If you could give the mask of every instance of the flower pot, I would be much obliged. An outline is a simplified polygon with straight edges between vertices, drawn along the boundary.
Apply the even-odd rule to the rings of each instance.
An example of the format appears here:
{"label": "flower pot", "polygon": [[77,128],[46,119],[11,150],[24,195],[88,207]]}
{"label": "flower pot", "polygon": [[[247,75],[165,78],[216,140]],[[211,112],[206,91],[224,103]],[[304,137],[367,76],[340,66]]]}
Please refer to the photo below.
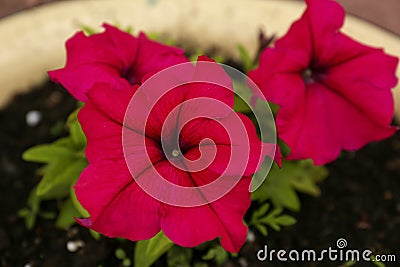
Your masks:
{"label": "flower pot", "polygon": [[[275,33],[279,36],[285,33],[292,22],[300,16],[304,8],[303,2],[274,0],[266,1],[220,1],[204,0],[200,1],[170,0],[159,1],[155,0],[141,0],[137,1],[111,0],[98,1],[91,0],[87,1],[68,1],[56,2],[21,12],[0,20],[0,40],[7,40],[0,43],[0,85],[2,92],[0,99],[0,106],[5,104],[15,93],[27,90],[45,80],[47,70],[63,66],[65,59],[64,41],[83,26],[95,27],[100,25],[104,22],[114,23],[124,26],[132,26],[135,32],[142,30],[148,32],[155,32],[163,34],[180,43],[185,44],[185,48],[194,48],[206,50],[210,48],[217,49],[222,55],[237,58],[238,54],[237,46],[240,44],[247,48],[249,52],[254,53],[257,48],[257,38],[259,30],[263,29],[269,34]],[[354,17],[348,16],[343,31],[362,42],[379,47],[384,47],[387,52],[396,56],[400,56],[400,38],[376,26]],[[400,85],[396,87],[397,117],[400,118]],[[400,77],[400,66],[397,73]]]}
{"label": "flower pot", "polygon": [[[251,53],[256,53],[258,32],[261,27],[269,34],[282,35],[293,21],[299,17],[304,8],[302,2],[275,0],[265,1],[245,0],[213,2],[209,0],[198,1],[172,0],[141,0],[136,2],[103,0],[99,1],[77,1],[57,2],[29,10],[0,20],[0,38],[8,42],[0,42],[0,68],[0,85],[3,92],[0,96],[0,109],[18,92],[29,90],[47,79],[46,71],[60,67],[65,63],[65,40],[83,26],[95,27],[104,22],[134,27],[135,32],[141,30],[160,33],[189,49],[213,50],[228,58],[239,58],[237,45],[241,44]],[[58,112],[70,104],[70,108],[76,104],[75,99],[69,98],[70,103],[61,102],[63,89],[46,88],[47,97],[43,97],[43,90],[33,91],[25,101],[13,101],[2,115],[5,136],[0,155],[1,163],[0,174],[5,173],[1,194],[5,202],[16,204],[7,210],[4,224],[0,224],[0,250],[5,251],[4,255],[13,255],[1,260],[6,263],[19,258],[18,265],[35,266],[53,266],[52,260],[62,265],[91,266],[103,261],[105,256],[114,260],[111,264],[107,261],[102,265],[117,265],[113,252],[117,246],[133,252],[133,243],[127,242],[123,245],[112,239],[94,241],[83,227],[74,227],[62,232],[54,228],[54,221],[40,220],[34,228],[34,239],[26,228],[21,219],[16,218],[17,209],[26,203],[28,192],[37,182],[34,168],[24,169],[28,164],[20,162],[21,152],[33,144],[47,141],[60,119]],[[309,235],[316,243],[301,243],[310,247],[320,246],[334,235],[342,233],[344,237],[351,237],[352,247],[365,247],[365,243],[355,243],[354,229],[375,229],[374,234],[382,235],[376,225],[386,225],[384,244],[378,243],[377,247],[398,248],[397,234],[393,234],[392,222],[397,220],[398,216],[392,214],[393,206],[398,204],[398,183],[393,176],[399,172],[398,155],[399,132],[394,137],[387,141],[367,147],[356,154],[347,153],[337,162],[328,167],[334,170],[322,189],[324,193],[318,201],[307,199],[299,215],[299,228],[284,229],[288,232],[269,233],[267,240],[256,232],[250,232],[249,241],[237,261],[252,267],[254,262],[249,262],[266,243],[272,248],[279,248],[279,236],[283,236],[282,240],[290,238],[301,240],[296,235]],[[344,30],[361,41],[376,46],[385,46],[386,52],[399,56],[399,38],[359,19],[348,17]],[[42,122],[35,125],[29,125],[26,114],[33,112],[44,114]],[[40,100],[45,108],[41,110],[32,100]],[[377,212],[365,215],[365,206]],[[381,205],[382,195],[375,192],[384,192],[385,205]],[[105,253],[92,253],[101,246]],[[44,120],[47,115],[52,115],[53,121]],[[16,245],[9,249],[3,250],[10,243]],[[19,244],[30,248],[21,251]],[[38,135],[44,136],[42,141],[37,140]],[[331,232],[330,237],[319,234]],[[44,235],[43,229],[49,229],[48,234]],[[18,123],[25,127],[13,127]],[[64,110],[65,116],[71,111]],[[363,201],[370,198],[375,201]],[[332,224],[336,232],[332,233]],[[24,209],[26,214],[31,209]],[[50,251],[48,244],[53,244]]]}

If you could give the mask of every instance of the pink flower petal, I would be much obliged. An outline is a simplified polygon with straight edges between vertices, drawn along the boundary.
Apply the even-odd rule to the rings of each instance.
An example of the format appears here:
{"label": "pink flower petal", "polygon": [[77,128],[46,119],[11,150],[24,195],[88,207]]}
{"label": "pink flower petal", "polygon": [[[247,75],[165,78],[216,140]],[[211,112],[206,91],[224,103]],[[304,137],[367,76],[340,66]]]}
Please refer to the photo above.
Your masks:
{"label": "pink flower petal", "polygon": [[86,92],[96,83],[107,83],[115,90],[119,90],[131,84],[140,84],[145,77],[149,77],[155,73],[165,68],[188,61],[184,55],[183,50],[158,43],[150,40],[143,34],[137,38],[110,25],[104,23],[105,32],[86,36],[81,32],[76,33],[66,44],[67,54],[67,62],[65,67],[57,70],[49,71],[49,76],[53,81],[61,84],[75,97],[81,101],[87,101]]}
{"label": "pink flower petal", "polygon": [[384,54],[382,50],[369,47],[356,42],[339,31],[343,23],[345,11],[337,2],[328,0],[307,0],[307,8],[302,17],[292,25],[287,34],[277,41],[274,48],[268,48],[263,52],[259,67],[249,74],[261,89],[266,98],[280,106],[276,119],[278,136],[289,145],[291,151],[287,159],[299,159],[312,158],[316,164],[324,164],[335,159],[342,149],[349,150],[358,149],[370,142],[386,138],[395,132],[395,128],[390,125],[394,111],[391,89],[398,82],[394,74],[399,60]]}
{"label": "pink flower petal", "polygon": [[182,246],[193,247],[201,244],[206,241],[221,237],[221,244],[226,250],[233,253],[237,253],[246,240],[247,232],[247,228],[243,222],[244,215],[250,204],[250,194],[248,190],[251,178],[249,177],[243,177],[231,192],[230,192],[222,198],[210,204],[204,206],[187,208],[183,207],[176,207],[170,206],[166,207],[161,222],[161,227],[166,235],[177,244]]}
{"label": "pink flower petal", "polygon": [[133,240],[137,240],[148,239],[160,231],[160,216],[159,209],[160,203],[145,193],[133,180],[123,161],[118,163],[119,168],[115,168],[116,162],[103,161],[95,164],[90,164],[81,175],[75,187],[76,194],[81,205],[90,212],[90,219],[77,220],[83,225],[110,237],[124,237]]}

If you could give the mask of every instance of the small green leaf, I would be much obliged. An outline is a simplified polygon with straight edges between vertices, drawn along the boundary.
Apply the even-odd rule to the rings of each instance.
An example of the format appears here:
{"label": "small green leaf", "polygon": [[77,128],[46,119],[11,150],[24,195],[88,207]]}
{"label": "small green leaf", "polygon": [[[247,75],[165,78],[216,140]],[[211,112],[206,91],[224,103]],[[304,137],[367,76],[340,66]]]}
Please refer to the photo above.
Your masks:
{"label": "small green leaf", "polygon": [[27,229],[32,230],[35,224],[37,214],[33,213],[32,211],[27,208],[22,208],[24,209],[20,209],[17,213],[18,217],[23,218],[25,221],[25,225]]}
{"label": "small green leaf", "polygon": [[122,264],[124,267],[128,267],[131,266],[132,263],[130,259],[129,258],[125,258],[124,260],[123,258]]}
{"label": "small green leaf", "polygon": [[[326,177],[328,173],[324,166],[314,166],[311,160],[295,161],[288,161],[284,160],[281,168],[275,165],[271,169],[267,177],[263,183],[252,195],[252,199],[262,202],[269,200],[278,208],[283,207],[297,212],[300,208],[300,202],[296,191],[309,194],[314,196],[318,196],[320,192],[317,183]],[[260,167],[263,168],[264,164]],[[256,178],[257,173],[255,175]]]}
{"label": "small green leaf", "polygon": [[124,250],[122,248],[118,248],[115,250],[115,254],[116,258],[122,260],[126,258],[126,254]]}
{"label": "small green leaf", "polygon": [[85,134],[84,133],[78,120],[77,115],[80,109],[79,108],[74,111],[74,112],[70,114],[67,120],[67,124],[70,132],[70,137],[76,149],[83,149],[85,148],[87,143]]}
{"label": "small green leaf", "polygon": [[167,261],[168,267],[173,267],[177,266],[184,267],[191,267],[190,263],[192,259],[193,251],[189,248],[185,248],[177,246],[173,246],[168,250],[167,255]]}
{"label": "small green leaf", "polygon": [[[90,215],[87,210],[83,208],[77,199],[74,188],[72,186],[70,189],[70,196],[71,200],[73,203],[77,211],[79,212],[80,216],[84,217],[86,218],[90,216]],[[75,180],[74,185],[76,182]]]}
{"label": "small green leaf", "polygon": [[255,66],[253,59],[250,56],[247,50],[244,46],[240,45],[238,45],[238,49],[240,58],[243,65],[243,68],[246,74],[249,70],[250,70],[254,68]]}
{"label": "small green leaf", "polygon": [[87,161],[82,159],[78,160],[73,160],[69,159],[64,161],[59,161],[53,162],[49,164],[45,174],[38,186],[37,193],[40,198],[44,199],[61,198],[66,196],[70,193],[70,188],[73,182],[80,174],[87,165]]}
{"label": "small green leaf", "polygon": [[70,137],[65,137],[57,139],[54,143],[53,141],[53,145],[54,145],[62,147],[68,148],[72,151],[74,151],[75,150],[71,139]]}
{"label": "small green leaf", "polygon": [[268,231],[266,226],[262,224],[256,224],[255,227],[259,230],[262,235],[266,236],[268,235]]}
{"label": "small green leaf", "polygon": [[41,199],[38,197],[37,192],[37,187],[34,187],[30,193],[27,203],[28,205],[34,213],[38,213],[40,209],[40,207]]}
{"label": "small green leaf", "polygon": [[294,188],[290,186],[282,185],[280,189],[275,191],[274,198],[272,199],[271,200],[276,207],[285,207],[293,211],[299,211],[300,209],[300,201],[296,192]]}
{"label": "small green leaf", "polygon": [[227,261],[228,257],[229,254],[219,245],[216,245],[208,250],[208,252],[201,258],[204,260],[214,260],[217,266],[219,266],[223,264],[223,263]]}
{"label": "small green leaf", "polygon": [[58,160],[65,160],[70,159],[75,157],[74,151],[62,146],[55,144],[42,144],[44,145],[39,145],[32,147],[28,149],[22,154],[22,158],[26,161],[36,162],[41,163],[49,163]]}
{"label": "small green leaf", "polygon": [[53,212],[49,211],[41,211],[39,214],[40,217],[45,219],[52,220],[56,218],[57,216],[57,214]]}
{"label": "small green leaf", "polygon": [[280,225],[284,226],[288,226],[292,225],[296,223],[296,219],[291,216],[287,215],[282,215],[280,216],[275,218],[276,223],[278,223]]}
{"label": "small green leaf", "polygon": [[97,31],[93,28],[89,26],[85,25],[81,25],[80,27],[85,34],[85,35],[89,36],[97,33]]}
{"label": "small green leaf", "polygon": [[254,211],[252,215],[253,218],[259,218],[264,215],[265,215],[268,210],[269,210],[270,206],[270,204],[268,203],[266,203],[259,208]]}
{"label": "small green leaf", "polygon": [[18,211],[18,216],[25,219],[25,224],[27,228],[31,230],[34,226],[36,221],[37,216],[40,210],[40,206],[41,200],[38,198],[37,193],[37,187],[34,187],[31,191],[27,200],[28,208],[24,208]]}
{"label": "small green leaf", "polygon": [[376,260],[376,256],[372,255],[371,256],[371,260],[375,266],[382,267],[386,267],[386,265],[382,262]]}
{"label": "small green leaf", "polygon": [[91,229],[89,231],[92,237],[96,240],[100,240],[101,236],[101,234]]}
{"label": "small green leaf", "polygon": [[256,227],[260,232],[262,234],[265,236],[268,234],[266,226],[267,225],[276,231],[279,231],[281,228],[281,226],[288,226],[292,225],[296,223],[296,219],[288,215],[282,214],[283,209],[277,208],[273,210],[268,213],[264,206],[254,212],[253,213],[251,219],[250,224]]}
{"label": "small green leaf", "polygon": [[345,267],[349,267],[353,266],[358,262],[354,261],[347,261],[349,262],[345,262],[344,265]]}
{"label": "small green leaf", "polygon": [[203,51],[199,49],[197,49],[194,53],[190,55],[189,60],[192,62],[197,62],[199,56],[204,55],[204,51]]}
{"label": "small green leaf", "polygon": [[147,240],[139,241],[136,244],[134,256],[134,266],[147,267],[151,266],[156,260],[166,252],[173,246],[173,242],[166,237],[164,233],[160,231],[157,235],[152,238]]}
{"label": "small green leaf", "polygon": [[244,80],[233,80],[233,86],[235,94],[234,103],[234,110],[237,112],[245,113],[249,113],[252,111],[249,105],[253,93],[249,87],[246,83],[248,81]]}
{"label": "small green leaf", "polygon": [[309,194],[309,195],[318,196],[320,195],[320,191],[316,183],[322,181],[329,174],[326,168],[322,166],[314,166],[311,160],[304,160],[298,162],[298,168],[302,170],[297,176],[296,174],[292,180],[291,179],[291,184],[295,187],[297,191]]}
{"label": "small green leaf", "polygon": [[59,228],[63,229],[67,229],[72,225],[76,223],[74,218],[79,216],[80,215],[76,208],[75,208],[74,204],[70,198],[67,198],[62,205],[61,209],[56,221],[56,226]]}

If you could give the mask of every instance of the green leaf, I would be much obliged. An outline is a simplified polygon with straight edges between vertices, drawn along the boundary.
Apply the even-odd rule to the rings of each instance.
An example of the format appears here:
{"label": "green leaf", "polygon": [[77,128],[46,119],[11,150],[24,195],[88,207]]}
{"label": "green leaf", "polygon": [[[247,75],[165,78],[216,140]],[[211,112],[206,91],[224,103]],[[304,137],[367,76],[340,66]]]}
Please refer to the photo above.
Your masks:
{"label": "green leaf", "polygon": [[192,259],[193,251],[189,248],[185,248],[177,246],[173,246],[172,248],[168,250],[167,255],[167,261],[168,267],[173,267],[177,266],[182,267],[191,267],[190,263]]}
{"label": "green leaf", "polygon": [[[76,196],[75,191],[73,187],[70,187],[70,195],[71,201],[72,201],[74,205],[76,210],[79,212],[80,216],[82,216],[86,218],[90,216],[90,215],[87,210],[82,207],[78,200]],[[76,182],[75,180],[74,185]]]}
{"label": "green leaf", "polygon": [[57,160],[66,160],[71,159],[75,157],[75,153],[68,148],[55,144],[42,144],[44,145],[39,145],[32,147],[27,150],[22,154],[22,158],[26,161],[36,162],[41,163],[48,163],[53,162]]}
{"label": "green leaf", "polygon": [[345,262],[344,265],[345,267],[349,267],[353,266],[358,262],[354,261],[347,261],[349,262]]}
{"label": "green leaf", "polygon": [[44,176],[38,186],[37,193],[39,197],[43,199],[62,198],[66,196],[70,193],[70,188],[73,182],[80,174],[87,165],[87,161],[83,159],[76,160],[72,159],[73,160],[69,159],[64,161],[58,161],[50,163],[47,168]]}
{"label": "green leaf", "polygon": [[[286,161],[284,160],[281,168],[275,165],[271,169],[267,177],[263,183],[252,195],[252,199],[263,202],[270,199],[276,208],[287,208],[294,211],[298,211],[300,208],[300,202],[296,191],[309,194],[317,197],[320,193],[317,183],[324,179],[328,174],[327,170],[321,166],[314,166],[311,160],[295,161]],[[263,169],[264,164],[262,166]]]}
{"label": "green leaf", "polygon": [[75,207],[74,204],[70,198],[67,198],[62,205],[61,209],[56,221],[56,227],[63,229],[67,229],[72,225],[76,223],[74,217],[78,217],[80,214]]}
{"label": "green leaf", "polygon": [[51,144],[54,145],[61,147],[69,148],[71,151],[75,151],[74,146],[70,137],[62,137],[64,138],[60,138],[56,140],[56,141]]}
{"label": "green leaf", "polygon": [[251,90],[247,85],[245,80],[237,80],[237,79],[232,81],[235,94],[234,103],[234,110],[237,112],[245,113],[249,113],[252,111],[250,107],[247,103],[250,103],[250,100],[253,94]]}
{"label": "green leaf", "polygon": [[256,224],[255,227],[259,230],[262,235],[266,236],[268,235],[268,231],[266,226],[262,224]]}
{"label": "green leaf", "polygon": [[38,198],[37,193],[37,187],[34,187],[31,191],[27,200],[28,208],[24,208],[18,211],[18,216],[25,219],[25,224],[27,228],[31,230],[34,227],[38,213],[39,213],[41,200]]}
{"label": "green leaf", "polygon": [[126,258],[127,256],[126,257],[126,252],[121,248],[117,248],[115,251],[115,257],[118,259],[122,260]]}
{"label": "green leaf", "polygon": [[264,215],[269,210],[270,206],[270,205],[271,204],[267,203],[263,205],[259,208],[254,211],[252,215],[253,217],[258,218]]}
{"label": "green leaf", "polygon": [[122,266],[127,267],[131,266],[131,262],[132,263],[130,259],[129,258],[125,258],[122,262]]}
{"label": "green leaf", "polygon": [[197,50],[192,54],[189,56],[189,61],[194,62],[196,62],[199,56],[203,55],[204,53],[203,51],[198,49],[199,50]]}
{"label": "green leaf", "polygon": [[371,260],[375,266],[382,267],[386,267],[386,265],[382,262],[376,260],[376,256],[372,255],[371,256]]}
{"label": "green leaf", "polygon": [[280,225],[284,226],[288,226],[292,225],[296,223],[296,219],[291,216],[287,215],[282,215],[280,216],[275,218],[275,222]]}
{"label": "green leaf", "polygon": [[74,111],[74,112],[70,114],[67,120],[67,124],[70,132],[70,137],[76,149],[83,149],[85,148],[87,143],[85,134],[84,133],[78,120],[77,115],[80,109],[79,108]]}
{"label": "green leaf", "polygon": [[291,184],[295,187],[297,191],[309,194],[309,195],[318,196],[320,195],[320,188],[315,184],[321,181],[328,176],[328,172],[326,168],[322,166],[314,166],[311,160],[298,161],[298,168],[302,170],[296,174],[298,175],[294,175],[292,181],[291,179]]}
{"label": "green leaf", "polygon": [[156,260],[166,252],[173,246],[173,242],[167,238],[161,230],[157,235],[152,238],[147,240],[139,241],[136,244],[134,256],[134,266],[147,267],[151,266]]}
{"label": "green leaf", "polygon": [[223,264],[223,263],[227,261],[228,257],[229,254],[219,245],[217,245],[209,249],[209,251],[201,258],[204,260],[214,260],[217,266],[219,266]]}
{"label": "green leaf", "polygon": [[80,28],[81,28],[85,35],[89,36],[97,33],[97,31],[93,28],[87,25],[81,25]]}
{"label": "green leaf", "polygon": [[244,46],[240,45],[238,45],[238,49],[240,58],[243,65],[243,68],[246,74],[249,70],[250,70],[254,68],[255,66],[253,59],[250,56],[247,50]]}
{"label": "green leaf", "polygon": [[282,213],[284,209],[278,208],[273,210],[268,213],[264,205],[254,212],[253,213],[251,219],[250,224],[256,227],[260,232],[262,234],[265,236],[268,234],[266,226],[269,226],[276,231],[279,231],[281,228],[281,226],[288,226],[292,225],[296,223],[296,219],[291,216]]}

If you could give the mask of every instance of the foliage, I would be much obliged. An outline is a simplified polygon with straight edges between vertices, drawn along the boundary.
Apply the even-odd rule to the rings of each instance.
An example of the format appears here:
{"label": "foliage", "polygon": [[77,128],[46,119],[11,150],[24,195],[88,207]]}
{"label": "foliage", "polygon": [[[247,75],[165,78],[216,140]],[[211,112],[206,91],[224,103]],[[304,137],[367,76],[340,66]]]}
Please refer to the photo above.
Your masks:
{"label": "foliage", "polygon": [[[319,166],[314,166],[311,160],[293,161],[289,161],[283,160],[282,167],[280,168],[276,165],[273,166],[264,182],[252,195],[252,199],[256,201],[262,202],[269,200],[273,203],[276,208],[286,208],[293,211],[299,211],[300,207],[300,203],[298,195],[296,191],[308,194],[314,196],[319,196],[320,192],[317,183],[321,181],[326,177],[328,173],[325,167]],[[257,177],[258,173],[255,174],[255,179],[261,179]],[[263,164],[261,168],[265,168],[267,164]]]}
{"label": "foliage", "polygon": [[129,259],[125,251],[121,248],[117,248],[115,251],[115,257],[120,260],[123,267],[127,267],[131,266],[132,262],[130,258]]}
{"label": "foliage", "polygon": [[30,193],[27,203],[28,207],[22,209],[18,211],[18,216],[22,218],[24,218],[26,227],[29,229],[33,229],[34,226],[37,218],[37,216],[39,216],[46,219],[53,219],[55,216],[55,214],[51,212],[48,212],[40,210],[40,205],[41,201],[39,197],[37,195],[37,187],[35,187]]}
{"label": "foliage", "polygon": [[217,266],[221,266],[228,258],[229,254],[219,245],[217,245],[212,247],[208,250],[208,252],[201,258],[204,260],[213,260]]}
{"label": "foliage", "polygon": [[[77,119],[77,114],[80,109],[76,109],[67,119],[66,125],[69,132],[69,136],[61,138],[50,144],[44,144],[35,146],[25,151],[22,156],[24,160],[34,162],[47,164],[40,169],[40,173],[43,177],[37,187],[31,193],[28,203],[32,215],[38,214],[39,204],[41,200],[57,199],[62,202],[56,222],[56,226],[60,228],[66,228],[75,223],[74,217],[84,215],[78,201],[74,201],[74,193],[71,189],[74,184],[83,170],[88,165],[84,152],[86,145],[86,138]],[[32,229],[35,220],[30,218],[27,224]],[[27,213],[21,211],[19,215],[25,217],[28,221]]]}
{"label": "foliage", "polygon": [[[279,231],[282,226],[289,226],[296,223],[296,219],[289,215],[285,215],[285,209],[292,211],[300,211],[300,201],[298,196],[298,192],[305,193],[314,196],[319,196],[320,192],[317,183],[324,179],[328,173],[325,167],[318,166],[314,166],[311,160],[295,161],[288,161],[284,160],[281,168],[274,164],[263,183],[252,195],[252,200],[259,203],[259,207],[252,213],[251,219],[249,224],[257,228],[258,231],[265,236],[268,234],[267,226],[271,227],[274,231]],[[258,177],[261,172],[257,172],[253,178],[257,181],[265,177]],[[269,165],[264,163],[261,168],[265,168]],[[275,207],[272,209],[270,203]]]}
{"label": "foliage", "polygon": [[255,59],[251,57],[249,53],[245,47],[241,45],[238,45],[238,49],[241,62],[243,65],[243,69],[245,73],[256,67],[257,64]]}
{"label": "foliage", "polygon": [[173,246],[173,243],[166,237],[164,233],[160,231],[157,235],[150,239],[137,242],[135,249],[134,258],[134,262],[135,262],[134,266],[148,267],[152,265],[156,260]]}
{"label": "foliage", "polygon": [[296,223],[296,219],[289,215],[282,214],[283,210],[282,208],[277,208],[273,210],[269,211],[270,209],[270,204],[266,203],[258,209],[253,213],[251,218],[250,225],[254,226],[266,237],[268,232],[266,225],[277,231],[281,230],[281,226],[288,226],[292,225]]}

